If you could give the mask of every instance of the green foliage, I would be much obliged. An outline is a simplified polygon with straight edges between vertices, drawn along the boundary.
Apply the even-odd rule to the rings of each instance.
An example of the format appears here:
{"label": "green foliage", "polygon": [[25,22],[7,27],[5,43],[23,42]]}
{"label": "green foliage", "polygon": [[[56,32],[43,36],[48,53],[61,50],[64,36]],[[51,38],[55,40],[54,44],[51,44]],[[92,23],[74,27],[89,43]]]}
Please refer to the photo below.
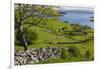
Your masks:
{"label": "green foliage", "polygon": [[[22,19],[22,24],[20,24],[15,21],[15,25],[18,25],[14,27],[18,28],[16,29],[15,30],[15,44],[16,44],[15,48],[19,50],[23,49],[21,42],[22,44],[22,36],[20,31],[17,30],[21,27],[19,25],[23,26],[23,31],[28,44],[28,49],[35,48],[51,46],[62,47],[60,46],[64,47],[64,46],[68,47],[68,50],[67,50],[64,48],[61,49],[61,58],[59,59],[51,60],[53,59],[48,60],[47,63],[56,62],[65,62],[65,61],[67,62],[72,61],[70,62],[78,61],[82,61],[84,58],[88,60],[91,58],[92,60],[94,59],[93,54],[94,53],[89,50],[86,51],[87,48],[88,50],[88,46],[91,46],[91,50],[93,50],[93,41],[94,43],[93,39],[91,43],[91,40],[87,41],[88,42],[76,43],[75,44],[72,42],[79,42],[87,39],[91,37],[92,39],[94,36],[93,32],[94,34],[93,28],[92,30],[89,26],[85,26],[77,24],[71,24],[66,21],[64,22],[59,21],[57,18],[58,15],[59,17],[59,13],[55,10],[51,7],[53,6],[48,7],[50,6],[32,5],[34,6],[30,5],[28,6],[32,8],[35,10],[33,10],[30,9],[25,11],[29,11],[25,14],[21,9],[21,12],[22,16],[25,15],[25,17],[27,16],[29,17],[26,17],[28,18]],[[16,15],[18,22],[20,19],[20,17],[18,9],[15,9],[15,17]],[[54,44],[50,45],[51,44],[46,44],[46,41],[49,42],[55,43]],[[61,44],[55,44],[59,42],[65,43],[67,44],[65,44],[59,45]],[[35,12],[31,14],[33,15],[32,16],[28,16],[29,13],[30,15],[32,10],[32,12]],[[80,55],[84,55],[83,56],[81,60]],[[85,32],[88,34],[85,34],[83,33]],[[84,35],[78,35],[80,34],[84,34]],[[45,63],[46,63],[46,61],[42,62]],[[67,57],[71,57],[70,59]],[[25,6],[21,7],[24,9],[23,7]],[[68,45],[67,42],[69,43]],[[21,17],[23,18],[24,18],[24,17]],[[92,53],[92,57],[91,55]],[[65,36],[66,35],[68,36]]]}
{"label": "green foliage", "polygon": [[68,57],[68,53],[66,49],[65,48],[61,48],[61,57],[62,59],[66,59]]}
{"label": "green foliage", "polygon": [[74,46],[69,46],[68,49],[68,53],[71,55],[69,56],[76,57],[80,56],[80,52],[78,48]]}
{"label": "green foliage", "polygon": [[[33,30],[29,28],[30,29],[25,30],[24,32],[26,40],[28,44],[28,45],[33,43],[33,41],[37,40],[37,34],[36,34],[34,30],[33,32]],[[15,35],[15,44],[18,45],[23,45],[22,42],[22,37],[21,33],[19,34],[17,30],[17,33]]]}
{"label": "green foliage", "polygon": [[91,53],[89,49],[87,51],[86,49],[85,56],[86,60],[90,60],[91,58]]}
{"label": "green foliage", "polygon": [[32,44],[34,40],[35,42],[37,39],[37,35],[34,30],[30,29],[29,29],[25,31],[25,36],[28,43],[28,44]]}
{"label": "green foliage", "polygon": [[55,63],[59,63],[72,62],[78,62],[83,61],[79,58],[74,58],[76,57],[72,58],[68,59],[70,58],[62,59],[63,58],[52,59],[48,59],[44,61],[40,61],[39,63],[36,64],[42,64]]}
{"label": "green foliage", "polygon": [[68,21],[63,21],[66,23],[68,23]]}
{"label": "green foliage", "polygon": [[22,36],[21,35],[16,32],[18,31],[15,31],[15,37],[14,35],[15,39],[15,45],[22,45],[21,42],[21,38]]}
{"label": "green foliage", "polygon": [[37,39],[37,34],[31,30],[29,28],[35,25],[36,26],[42,27],[38,25],[42,24],[45,25],[46,25],[46,22],[50,19],[56,20],[57,17],[59,13],[57,13],[59,12],[55,10],[51,7],[53,6],[39,5],[34,5],[26,4],[22,4],[18,3],[20,4],[15,4],[15,10],[14,8],[15,12],[15,32],[16,30],[15,35],[15,44],[21,45],[25,47],[26,46],[30,44],[35,40]]}

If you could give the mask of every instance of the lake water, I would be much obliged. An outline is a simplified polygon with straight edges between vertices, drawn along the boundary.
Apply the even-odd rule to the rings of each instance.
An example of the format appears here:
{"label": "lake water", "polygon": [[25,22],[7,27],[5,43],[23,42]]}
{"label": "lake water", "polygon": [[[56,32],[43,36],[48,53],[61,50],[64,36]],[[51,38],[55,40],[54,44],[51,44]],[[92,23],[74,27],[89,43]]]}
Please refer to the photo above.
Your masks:
{"label": "lake water", "polygon": [[73,24],[74,24],[78,23],[83,25],[87,25],[93,28],[94,28],[94,24],[93,21],[90,21],[90,17],[94,16],[94,13],[93,12],[89,13],[83,12],[79,13],[81,12],[65,12],[67,13],[62,16],[60,16],[60,20],[63,21],[67,21]]}

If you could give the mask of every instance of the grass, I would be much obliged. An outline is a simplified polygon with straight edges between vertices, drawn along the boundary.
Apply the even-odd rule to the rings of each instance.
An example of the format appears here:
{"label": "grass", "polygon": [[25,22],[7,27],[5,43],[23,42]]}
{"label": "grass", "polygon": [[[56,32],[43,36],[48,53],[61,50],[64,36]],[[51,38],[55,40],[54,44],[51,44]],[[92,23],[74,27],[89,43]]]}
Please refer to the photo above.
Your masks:
{"label": "grass", "polygon": [[[47,64],[50,63],[48,64],[53,63],[60,63],[73,62],[80,62],[87,61],[83,58],[77,57],[78,58],[73,57],[72,58],[60,59],[62,58],[54,59],[49,59],[45,61],[41,61],[38,63],[36,64]],[[92,61],[94,60],[90,60],[88,61]]]}
{"label": "grass", "polygon": [[[28,49],[34,48],[38,48],[42,47],[42,48],[50,46],[61,47],[66,47],[73,46],[77,47],[80,51],[82,57],[73,57],[64,59],[58,58],[60,59],[47,59],[49,60],[39,62],[38,64],[52,63],[56,63],[69,62],[86,61],[84,59],[84,55],[87,50],[90,50],[91,54],[90,57],[92,58],[94,55],[94,41],[93,39],[82,43],[80,43],[72,44],[74,43],[70,44],[48,44],[45,42],[54,42],[52,43],[61,42],[72,42],[79,41],[87,39],[91,37],[94,37],[93,33],[89,33],[88,35],[84,35],[70,36],[56,35],[59,34],[58,29],[59,29],[66,26],[68,29],[72,29],[71,25],[68,23],[64,24],[66,23],[58,22],[58,23],[54,21],[50,21],[52,22],[47,24],[49,25],[47,25],[43,28],[42,28],[35,26],[30,28],[33,30],[34,30],[37,36],[37,40],[33,41],[33,44],[29,45],[28,44]],[[15,45],[15,49],[18,50],[23,50],[23,46],[17,45]],[[57,34],[50,32],[50,29],[54,30]],[[44,28],[47,27],[48,27],[48,29]]]}

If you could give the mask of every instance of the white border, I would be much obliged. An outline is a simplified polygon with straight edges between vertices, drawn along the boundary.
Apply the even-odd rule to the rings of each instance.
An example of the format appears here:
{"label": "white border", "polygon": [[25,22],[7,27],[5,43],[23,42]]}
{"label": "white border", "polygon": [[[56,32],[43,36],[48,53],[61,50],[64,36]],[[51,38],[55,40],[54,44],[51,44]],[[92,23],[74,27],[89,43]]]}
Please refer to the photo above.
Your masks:
{"label": "white border", "polygon": [[94,2],[96,1],[90,0],[52,0],[54,1],[50,0],[12,0],[14,4],[15,3],[22,3],[35,4],[41,4],[46,5],[44,4],[51,5],[62,5],[66,6],[64,5],[73,6],[82,6],[86,7],[89,6],[87,7],[92,6],[96,5],[95,4]]}
{"label": "white border", "polygon": [[80,69],[81,68],[82,69],[82,66],[84,68],[91,67],[92,65],[93,68],[90,69],[93,69],[94,68],[94,64],[95,66],[96,62],[76,62],[72,63],[74,62],[68,63],[64,63],[50,64],[46,64],[32,65],[19,66],[15,66],[13,65],[14,63],[14,52],[13,54],[14,50],[14,40],[13,42],[14,38],[13,35],[14,37],[14,3],[21,3],[36,4],[50,5],[54,5],[69,6],[77,6],[75,7],[79,6],[88,7],[86,6],[91,7],[95,6],[94,1],[92,0],[82,0],[84,1],[78,0],[65,0],[67,1],[63,0],[52,0],[54,1],[50,0],[12,0],[11,5],[11,68],[14,69],[33,69],[31,68],[37,69],[41,69],[39,68],[44,69],[57,69],[55,68],[60,69],[66,69],[64,68],[73,69]]}

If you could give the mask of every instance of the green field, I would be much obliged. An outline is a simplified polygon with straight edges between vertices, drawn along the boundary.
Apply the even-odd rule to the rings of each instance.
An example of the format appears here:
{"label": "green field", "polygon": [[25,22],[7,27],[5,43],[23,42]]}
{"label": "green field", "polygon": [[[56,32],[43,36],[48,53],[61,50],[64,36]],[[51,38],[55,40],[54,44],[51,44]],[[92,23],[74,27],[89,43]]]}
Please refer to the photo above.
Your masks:
{"label": "green field", "polygon": [[[94,41],[95,40],[91,39],[85,42],[81,42],[79,41],[84,41],[84,40],[92,37],[93,39],[93,33],[90,33],[86,35],[74,35],[76,36],[72,35],[69,35],[65,36],[59,32],[57,32],[58,29],[65,26],[69,28],[71,27],[72,28],[70,24],[68,22],[67,24],[63,23],[56,23],[56,25],[52,25],[57,28],[53,30],[53,31],[49,29],[48,29],[45,27],[41,28],[43,27],[35,26],[31,27],[31,31],[32,29],[37,35],[37,40],[33,41],[33,44],[28,45],[28,49],[37,48],[44,48],[49,46],[56,47],[65,47],[74,46],[78,48],[79,49],[82,56],[82,57],[74,57],[73,59],[73,57],[69,59],[70,58],[64,59],[52,59],[54,60],[50,59],[49,59],[46,61],[39,62],[40,64],[43,63],[50,63],[65,62],[72,62],[81,61],[85,61],[83,57],[86,51],[87,50],[89,49],[91,53],[91,56],[90,57],[92,58],[94,54]],[[15,47],[16,50],[23,50],[23,46],[17,45]],[[70,42],[67,44],[68,43],[64,44],[57,44],[57,42]],[[52,44],[48,44],[47,42],[52,42]],[[72,43],[74,42],[80,42],[78,43]],[[57,31],[54,33],[52,32]]]}
{"label": "green field", "polygon": [[[72,24],[68,22],[67,21],[63,22],[59,20],[59,16],[63,15],[53,8],[56,8],[52,6],[43,6],[23,4],[16,4],[15,9],[15,30],[14,34],[15,40],[14,38],[15,46],[15,51],[22,51],[27,52],[25,51],[29,50],[33,48],[36,48],[41,49],[39,48],[56,47],[62,49],[61,52],[61,57],[59,58],[53,59],[49,58],[44,61],[40,61],[39,63],[36,64],[54,63],[69,62],[89,61],[93,61],[94,59],[94,29],[86,25],[81,25],[77,23],[78,24]],[[16,57],[20,59],[21,58],[17,55]],[[29,56],[27,59],[27,63],[29,61],[28,58],[30,58]],[[16,62],[19,62],[21,60],[16,60]],[[25,58],[22,57],[24,61]],[[19,53],[22,54],[23,56],[23,53]],[[25,63],[27,64],[26,61]]]}

